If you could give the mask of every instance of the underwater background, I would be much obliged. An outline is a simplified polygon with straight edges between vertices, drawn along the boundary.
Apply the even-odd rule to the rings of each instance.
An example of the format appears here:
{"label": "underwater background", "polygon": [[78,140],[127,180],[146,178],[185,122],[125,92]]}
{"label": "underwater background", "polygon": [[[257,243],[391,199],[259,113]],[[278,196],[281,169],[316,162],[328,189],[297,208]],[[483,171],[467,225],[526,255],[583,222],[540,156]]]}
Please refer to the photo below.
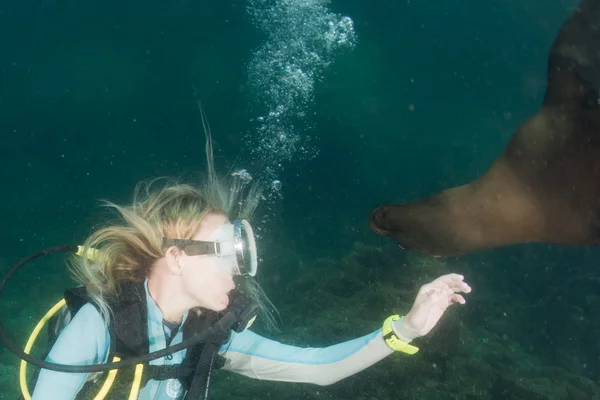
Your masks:
{"label": "underwater background", "polygon": [[[356,375],[329,387],[260,381],[224,372],[214,373],[211,399],[600,399],[600,274],[598,249],[521,245],[437,261],[400,249],[390,240],[373,234],[367,225],[370,210],[383,203],[408,201],[475,179],[498,157],[515,128],[540,105],[545,88],[548,49],[576,0],[529,0],[371,1],[347,0],[125,1],[23,0],[0,2],[0,151],[2,186],[0,205],[0,273],[24,256],[49,246],[80,244],[101,220],[100,199],[129,203],[137,181],[162,176],[193,178],[204,168],[204,134],[196,100],[202,102],[212,129],[218,171],[262,180],[269,186],[254,224],[259,235],[259,280],[279,311],[283,324],[278,332],[256,322],[255,331],[287,344],[323,347],[370,333],[390,314],[408,312],[419,287],[442,274],[459,271],[473,288],[465,306],[453,306],[431,334],[414,342],[422,349],[414,356],[395,354]],[[15,275],[1,301],[0,316],[11,338],[22,346],[35,324],[71,283],[62,255],[49,255],[35,261]],[[18,358],[0,346],[0,399],[18,398]]]}

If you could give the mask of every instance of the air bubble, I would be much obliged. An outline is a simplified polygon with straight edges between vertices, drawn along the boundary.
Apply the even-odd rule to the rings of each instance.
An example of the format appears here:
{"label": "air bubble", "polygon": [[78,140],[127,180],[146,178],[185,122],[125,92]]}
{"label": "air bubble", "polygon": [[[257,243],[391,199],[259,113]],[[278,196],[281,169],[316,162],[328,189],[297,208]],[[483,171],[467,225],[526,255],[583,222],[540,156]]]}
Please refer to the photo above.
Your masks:
{"label": "air bubble", "polygon": [[245,169],[240,169],[231,173],[231,176],[237,177],[246,183],[250,182],[253,179],[249,172]]}

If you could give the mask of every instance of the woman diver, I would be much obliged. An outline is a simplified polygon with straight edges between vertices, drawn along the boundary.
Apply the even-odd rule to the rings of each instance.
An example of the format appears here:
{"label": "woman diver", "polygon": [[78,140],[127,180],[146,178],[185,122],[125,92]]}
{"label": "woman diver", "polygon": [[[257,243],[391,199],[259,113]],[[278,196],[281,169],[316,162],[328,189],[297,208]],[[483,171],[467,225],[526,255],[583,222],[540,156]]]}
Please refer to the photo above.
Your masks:
{"label": "woman diver", "polygon": [[[303,348],[286,345],[260,336],[244,328],[249,318],[258,309],[266,310],[270,304],[252,277],[256,272],[256,249],[251,226],[247,221],[258,203],[260,192],[255,185],[251,191],[239,179],[219,180],[215,174],[210,134],[207,130],[208,175],[200,187],[177,183],[169,183],[158,189],[138,184],[132,205],[127,206],[105,203],[120,214],[122,221],[94,231],[83,246],[83,253],[96,252],[94,257],[73,257],[70,267],[73,277],[82,286],[64,292],[72,317],[58,334],[46,358],[47,362],[80,366],[105,363],[117,356],[123,359],[151,353],[176,345],[215,324],[219,317],[245,299],[237,314],[244,326],[221,330],[201,343],[146,362],[140,387],[130,399],[170,399],[207,398],[210,371],[219,368],[257,379],[329,385],[369,367],[396,351],[412,354],[419,350],[408,342],[428,333],[451,304],[466,302],[461,294],[472,290],[459,274],[444,275],[421,287],[412,308],[404,317],[394,316],[387,319],[381,328],[363,337],[323,348]],[[51,400],[74,399],[95,375],[41,369],[32,396],[34,400]]]}

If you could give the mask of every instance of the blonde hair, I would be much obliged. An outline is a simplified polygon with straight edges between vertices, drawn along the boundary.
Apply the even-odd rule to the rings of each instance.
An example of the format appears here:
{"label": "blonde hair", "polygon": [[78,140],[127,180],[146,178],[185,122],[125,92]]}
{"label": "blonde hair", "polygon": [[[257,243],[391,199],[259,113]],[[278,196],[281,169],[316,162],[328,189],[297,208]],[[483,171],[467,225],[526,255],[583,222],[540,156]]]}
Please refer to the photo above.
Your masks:
{"label": "blonde hair", "polygon": [[[199,104],[206,138],[206,155],[208,164],[206,176],[198,185],[180,183],[176,180],[166,180],[164,185],[159,187],[155,185],[160,179],[140,182],[135,189],[132,205],[122,206],[104,200],[104,205],[116,211],[121,220],[94,231],[84,243],[83,254],[87,254],[88,249],[98,249],[98,254],[94,261],[84,257],[74,256],[69,264],[72,277],[77,282],[85,286],[90,297],[97,306],[106,322],[110,323],[110,308],[107,300],[118,295],[119,282],[143,282],[148,275],[154,262],[165,255],[162,245],[162,237],[190,239],[199,231],[202,219],[209,213],[214,212],[226,215],[229,219],[242,218],[250,219],[255,210],[261,197],[261,186],[257,183],[250,185],[238,178],[229,176],[219,179],[215,173],[211,133],[203,111]],[[245,280],[244,291],[258,303],[262,315],[266,320],[268,326],[275,327],[273,313],[274,307],[255,280],[251,278]]]}

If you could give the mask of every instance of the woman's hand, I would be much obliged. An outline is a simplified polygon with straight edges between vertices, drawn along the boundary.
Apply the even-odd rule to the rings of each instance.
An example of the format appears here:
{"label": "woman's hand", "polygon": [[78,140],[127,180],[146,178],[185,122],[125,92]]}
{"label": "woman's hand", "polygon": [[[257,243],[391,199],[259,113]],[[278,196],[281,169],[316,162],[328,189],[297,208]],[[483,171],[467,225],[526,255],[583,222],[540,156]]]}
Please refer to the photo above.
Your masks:
{"label": "woman's hand", "polygon": [[417,295],[413,306],[407,315],[403,319],[402,323],[394,326],[397,335],[406,340],[410,341],[416,337],[426,335],[437,323],[443,314],[449,306],[455,303],[465,304],[465,300],[462,295],[456,293],[467,293],[471,292],[471,287],[463,281],[464,277],[458,274],[448,274],[440,277],[429,283],[422,286]]}

